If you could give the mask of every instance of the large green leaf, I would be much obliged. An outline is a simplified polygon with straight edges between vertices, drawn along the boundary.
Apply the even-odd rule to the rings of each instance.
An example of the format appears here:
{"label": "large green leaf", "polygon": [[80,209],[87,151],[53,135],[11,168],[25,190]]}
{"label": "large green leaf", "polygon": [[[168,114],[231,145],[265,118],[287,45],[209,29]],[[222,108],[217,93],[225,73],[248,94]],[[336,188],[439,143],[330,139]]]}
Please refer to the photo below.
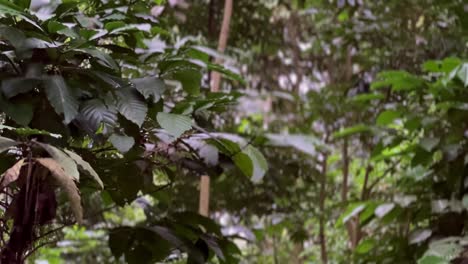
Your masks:
{"label": "large green leaf", "polygon": [[121,114],[128,120],[134,123],[140,127],[143,123],[148,111],[147,105],[141,96],[135,89],[127,88],[122,88],[116,92],[117,98],[116,106],[120,114]]}
{"label": "large green leaf", "polygon": [[166,89],[166,87],[163,80],[160,79],[155,77],[147,77],[143,78],[133,79],[132,82],[135,86],[138,91],[147,99],[153,98],[152,99],[155,104],[159,101],[162,95]]}
{"label": "large green leaf", "polygon": [[45,150],[46,150],[49,155],[60,165],[67,175],[71,176],[74,180],[79,181],[79,173],[77,165],[73,159],[63,151],[51,145],[43,143],[37,142],[36,143]]}
{"label": "large green leaf", "polygon": [[76,50],[79,51],[89,55],[89,56],[93,57],[99,61],[104,65],[116,71],[120,70],[117,64],[111,56],[104,52],[96,49],[84,48],[86,49],[80,49]]}
{"label": "large green leaf", "polygon": [[97,173],[91,166],[89,163],[82,159],[82,157],[77,154],[76,153],[66,149],[64,149],[64,152],[70,156],[80,168],[88,173],[98,184],[103,190],[104,186],[102,181]]}
{"label": "large green leaf", "polygon": [[246,176],[250,177],[252,181],[256,183],[260,182],[263,178],[265,174],[268,169],[268,164],[265,158],[261,152],[256,148],[250,145],[248,145],[242,149],[242,151],[233,156],[233,161],[241,170]]}
{"label": "large green leaf", "polygon": [[1,153],[7,150],[11,147],[18,145],[18,142],[15,141],[11,139],[5,137],[1,137],[0,135],[0,153]]}
{"label": "large green leaf", "polygon": [[7,79],[2,81],[1,87],[3,92],[6,97],[6,98],[10,98],[22,93],[26,93],[32,90],[33,90],[33,88],[37,87],[40,82],[41,81],[36,78],[30,78],[18,77],[20,78]]}
{"label": "large green leaf", "polygon": [[184,115],[180,115],[169,113],[161,112],[157,114],[157,120],[161,127],[165,130],[171,135],[176,138],[180,137],[183,133],[191,129],[192,127],[192,121],[190,117]]}
{"label": "large green leaf", "polygon": [[[4,14],[20,17],[38,29],[42,32],[44,30],[35,21],[31,19],[29,15],[23,12],[24,8],[20,6],[16,5],[11,2],[7,0],[0,0],[0,15],[6,15]],[[28,0],[26,0],[19,0],[24,4],[26,3],[24,2]]]}
{"label": "large green leaf", "polygon": [[70,90],[62,76],[52,76],[46,79],[45,89],[48,99],[50,103],[58,114],[64,114],[64,123],[68,124],[77,116],[78,112],[79,104],[77,99]]}
{"label": "large green leaf", "polygon": [[461,80],[465,87],[468,87],[468,63],[465,63],[460,66],[460,67],[457,74],[457,77]]}
{"label": "large green leaf", "polygon": [[387,71],[385,72],[379,73],[377,80],[371,84],[371,89],[378,89],[387,87],[391,87],[394,91],[412,90],[420,88],[424,86],[424,81],[418,77],[404,71]]}
{"label": "large green leaf", "polygon": [[200,92],[200,87],[202,76],[200,70],[196,69],[186,68],[188,69],[182,69],[175,72],[172,75],[174,79],[180,81],[182,85],[184,90],[188,93],[192,95],[198,95]]}
{"label": "large green leaf", "polygon": [[83,118],[83,121],[88,123],[95,133],[103,125],[103,133],[105,134],[111,131],[112,128],[116,125],[117,119],[117,110],[112,107],[107,107],[101,100],[97,99],[92,99],[87,101],[82,105],[80,113]]}
{"label": "large green leaf", "polygon": [[27,127],[13,127],[4,125],[0,125],[0,129],[6,129],[14,132],[19,135],[24,136],[40,135],[44,135],[56,138],[61,138],[62,136],[63,135],[51,133],[47,131],[43,130],[29,128]]}
{"label": "large green leaf", "polygon": [[0,111],[4,112],[7,116],[14,120],[17,124],[21,125],[26,126],[30,123],[33,117],[33,105],[24,103],[25,104],[15,104],[8,101],[4,99],[0,92]]}
{"label": "large green leaf", "polygon": [[116,134],[114,133],[109,137],[109,141],[111,142],[114,147],[122,153],[126,153],[127,152],[134,146],[135,142],[134,138],[128,136]]}
{"label": "large green leaf", "polygon": [[372,128],[366,125],[362,124],[359,124],[354,126],[341,129],[342,130],[333,133],[333,137],[336,138],[340,138],[349,136],[361,133],[370,132],[372,131]]}
{"label": "large green leaf", "polygon": [[391,110],[386,110],[379,114],[378,118],[377,116],[376,124],[379,125],[383,126],[391,124],[393,121],[401,116],[401,114],[399,111]]}

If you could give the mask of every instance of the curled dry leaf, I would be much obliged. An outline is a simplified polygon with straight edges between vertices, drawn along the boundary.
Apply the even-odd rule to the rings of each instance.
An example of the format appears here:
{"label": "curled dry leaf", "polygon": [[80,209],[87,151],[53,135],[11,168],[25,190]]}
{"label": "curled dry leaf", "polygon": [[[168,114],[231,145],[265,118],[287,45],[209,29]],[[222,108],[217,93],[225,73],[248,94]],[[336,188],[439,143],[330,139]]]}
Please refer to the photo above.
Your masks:
{"label": "curled dry leaf", "polygon": [[81,204],[81,198],[77,187],[74,181],[72,176],[66,174],[58,162],[51,158],[39,158],[35,160],[50,171],[53,178],[58,182],[61,187],[66,193],[70,201],[71,207],[76,219],[78,223],[82,223],[83,217],[83,210]]}
{"label": "curled dry leaf", "polygon": [[26,159],[21,159],[14,165],[3,173],[1,177],[0,184],[0,190],[4,188],[10,184],[11,183],[17,180],[20,174],[21,169],[24,164],[25,160]]}

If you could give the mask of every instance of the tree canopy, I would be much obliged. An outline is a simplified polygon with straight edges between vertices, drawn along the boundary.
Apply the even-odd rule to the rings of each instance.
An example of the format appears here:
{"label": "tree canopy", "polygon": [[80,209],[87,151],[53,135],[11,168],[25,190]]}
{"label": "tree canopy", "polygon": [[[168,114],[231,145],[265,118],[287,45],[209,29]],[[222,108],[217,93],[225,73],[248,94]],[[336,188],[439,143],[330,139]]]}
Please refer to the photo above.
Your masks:
{"label": "tree canopy", "polygon": [[468,5],[462,0],[367,1],[363,0],[168,0],[0,0],[0,263],[358,263],[463,263],[467,262],[468,161]]}

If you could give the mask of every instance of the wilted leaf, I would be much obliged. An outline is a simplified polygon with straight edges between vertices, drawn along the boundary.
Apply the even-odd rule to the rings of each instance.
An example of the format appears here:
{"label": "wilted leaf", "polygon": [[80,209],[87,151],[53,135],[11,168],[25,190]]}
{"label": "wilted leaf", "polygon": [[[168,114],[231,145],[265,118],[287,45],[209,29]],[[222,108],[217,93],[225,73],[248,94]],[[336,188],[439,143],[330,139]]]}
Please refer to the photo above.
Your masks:
{"label": "wilted leaf", "polygon": [[17,180],[20,174],[21,169],[25,161],[25,159],[21,159],[14,165],[1,175],[0,188],[1,191],[3,189],[11,183]]}
{"label": "wilted leaf", "polygon": [[71,176],[66,174],[66,173],[62,168],[59,163],[57,163],[54,159],[48,158],[40,158],[35,160],[50,171],[52,176],[53,176],[60,186],[66,193],[70,201],[71,207],[72,210],[78,223],[82,223],[83,219],[83,209],[81,205],[81,198],[77,187],[74,180]]}

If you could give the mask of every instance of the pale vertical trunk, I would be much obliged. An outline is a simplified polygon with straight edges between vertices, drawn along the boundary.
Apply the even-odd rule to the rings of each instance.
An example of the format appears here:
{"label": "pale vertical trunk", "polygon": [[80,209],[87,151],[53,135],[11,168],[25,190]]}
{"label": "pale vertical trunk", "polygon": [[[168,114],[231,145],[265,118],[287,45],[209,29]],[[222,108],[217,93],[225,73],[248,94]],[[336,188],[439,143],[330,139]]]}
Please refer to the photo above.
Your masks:
{"label": "pale vertical trunk", "polygon": [[[218,52],[223,53],[226,49],[229,32],[230,23],[233,9],[233,0],[225,0],[223,19],[222,25],[219,37],[218,48]],[[210,177],[207,175],[202,175],[200,183],[199,208],[199,213],[205,216],[209,216],[210,185]],[[211,92],[218,92],[220,88],[221,77],[219,73],[213,71],[211,74]],[[216,63],[220,63],[220,61],[216,60]]]}
{"label": "pale vertical trunk", "polygon": [[327,173],[327,169],[328,155],[324,154],[322,165],[322,170],[321,174],[322,180],[320,187],[320,196],[319,205],[320,209],[319,230],[320,247],[321,253],[321,259],[323,264],[327,264],[328,262],[327,250],[325,230],[326,219],[325,218],[325,209],[326,191]]}

